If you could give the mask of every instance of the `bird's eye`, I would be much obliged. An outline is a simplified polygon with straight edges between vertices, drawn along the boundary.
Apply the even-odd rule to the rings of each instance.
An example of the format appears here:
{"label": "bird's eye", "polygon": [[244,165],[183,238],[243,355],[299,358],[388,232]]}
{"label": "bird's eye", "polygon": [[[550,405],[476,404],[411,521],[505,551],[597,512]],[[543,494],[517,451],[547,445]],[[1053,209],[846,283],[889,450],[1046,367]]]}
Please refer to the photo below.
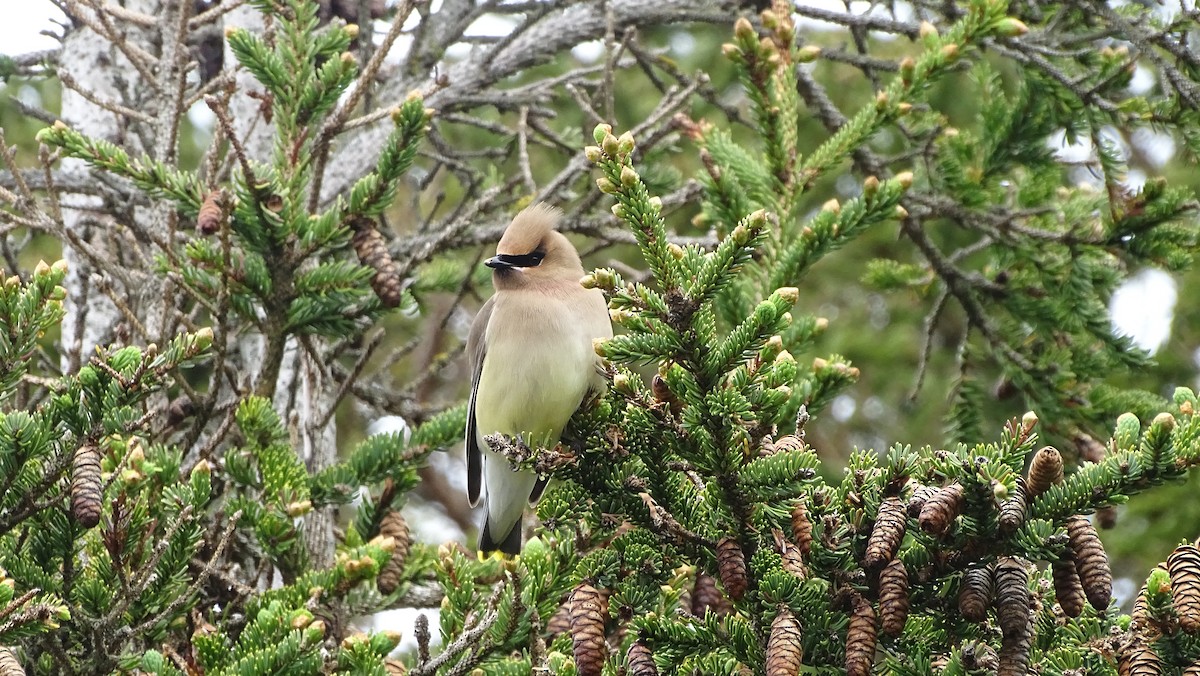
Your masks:
{"label": "bird's eye", "polygon": [[545,256],[545,252],[537,250],[529,254],[529,255],[534,265],[538,265],[543,260]]}

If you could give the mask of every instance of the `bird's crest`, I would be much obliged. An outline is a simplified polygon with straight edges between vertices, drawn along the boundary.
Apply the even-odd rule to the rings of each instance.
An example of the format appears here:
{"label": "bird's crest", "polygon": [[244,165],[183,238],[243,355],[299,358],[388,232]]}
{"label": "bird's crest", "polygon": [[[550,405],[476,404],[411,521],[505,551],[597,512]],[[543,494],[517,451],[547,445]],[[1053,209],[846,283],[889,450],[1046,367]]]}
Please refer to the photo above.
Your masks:
{"label": "bird's crest", "polygon": [[545,245],[546,238],[555,228],[562,214],[561,210],[543,202],[535,204],[519,212],[507,228],[497,247],[497,253],[515,255],[527,254]]}

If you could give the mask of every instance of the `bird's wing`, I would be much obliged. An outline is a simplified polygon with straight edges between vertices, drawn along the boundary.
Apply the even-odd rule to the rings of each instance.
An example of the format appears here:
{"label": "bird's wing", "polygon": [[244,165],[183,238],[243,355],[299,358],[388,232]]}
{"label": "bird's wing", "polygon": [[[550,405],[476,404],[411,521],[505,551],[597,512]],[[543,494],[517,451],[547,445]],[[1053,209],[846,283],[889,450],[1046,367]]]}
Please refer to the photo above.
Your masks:
{"label": "bird's wing", "polygon": [[483,471],[482,462],[482,450],[479,445],[475,406],[479,382],[486,353],[486,331],[494,306],[494,296],[484,304],[474,320],[469,334],[466,348],[471,372],[471,387],[467,415],[467,425],[465,439],[467,466],[468,500],[473,508],[480,500]]}

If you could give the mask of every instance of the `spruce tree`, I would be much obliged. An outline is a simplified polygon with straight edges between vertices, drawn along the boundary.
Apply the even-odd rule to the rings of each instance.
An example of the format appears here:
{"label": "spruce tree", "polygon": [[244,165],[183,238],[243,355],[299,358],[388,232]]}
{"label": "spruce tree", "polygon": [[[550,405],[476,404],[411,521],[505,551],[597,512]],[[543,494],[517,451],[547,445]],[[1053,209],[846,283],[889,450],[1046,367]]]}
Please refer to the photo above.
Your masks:
{"label": "spruce tree", "polygon": [[[705,237],[691,242],[669,229],[663,148],[644,149],[642,135],[601,122],[573,154],[594,173],[589,199],[636,244],[636,260],[594,269],[580,283],[605,292],[617,336],[596,344],[610,389],[576,413],[560,447],[531,449],[496,438],[513,463],[556,479],[536,509],[538,528],[517,559],[481,558],[456,543],[414,543],[402,512],[432,454],[451,451],[463,435],[463,404],[426,415],[411,432],[371,435],[330,466],[309,466],[296,430],[314,421],[281,416],[276,389],[287,349],[359,350],[368,329],[400,312],[428,313],[427,293],[468,290],[478,275],[447,251],[454,231],[398,260],[379,228],[440,114],[415,91],[390,111],[387,140],[371,150],[373,168],[332,199],[321,199],[324,163],[378,63],[353,56],[358,27],[323,20],[315,1],[254,1],[269,29],[227,31],[228,49],[258,84],[271,135],[269,158],[251,157],[221,96],[210,95],[228,175],[134,153],[56,122],[39,132],[45,164],[71,157],[168,208],[186,227],[157,243],[156,273],[179,290],[186,328],[165,342],[99,347],[87,362],[55,374],[45,353],[64,317],[66,264],[39,264],[30,275],[10,274],[0,289],[0,642],[0,673],[295,674],[927,674],[1142,674],[1175,673],[1200,666],[1200,552],[1182,543],[1149,576],[1128,616],[1113,601],[1113,569],[1090,515],[1186,475],[1200,460],[1196,393],[1180,386],[1170,398],[1114,384],[1113,374],[1144,368],[1150,358],[1109,327],[1106,300],[1135,267],[1187,268],[1196,245],[1193,196],[1157,178],[1132,191],[1109,130],[1167,129],[1196,151],[1195,60],[1176,39],[1194,17],[1169,25],[1141,6],[1096,10],[1156,64],[1169,90],[1136,97],[1126,87],[1138,57],[1123,47],[1077,54],[1038,49],[1046,32],[1086,35],[1092,20],[1079,6],[973,0],[945,11],[944,22],[880,23],[912,40],[875,68],[874,95],[844,114],[810,68],[829,55],[799,34],[792,4],[778,0],[756,17],[737,19],[723,53],[742,81],[751,114],[747,129],[680,113],[667,129],[698,168],[693,214]],[[820,263],[886,228],[903,240],[860,269],[868,286],[932,299],[931,325],[950,302],[965,316],[945,445],[853,450],[842,467],[813,432],[863,373],[842,355],[816,352],[830,323],[806,302]],[[51,231],[58,197],[51,180],[37,193],[4,146],[15,190],[3,190],[8,222]],[[415,650],[395,657],[396,632],[356,632],[356,620],[389,607],[437,607],[438,647],[423,616]],[[1101,191],[1072,183],[1046,142],[1058,131],[1094,140]],[[977,373],[999,373],[1029,409],[996,425]],[[968,88],[975,104],[953,127],[931,95],[949,82]],[[321,561],[306,524],[344,512],[332,561]],[[265,344],[253,388],[230,372],[242,340]],[[853,193],[830,200],[828,186],[851,181]],[[349,391],[370,349],[339,386]]]}

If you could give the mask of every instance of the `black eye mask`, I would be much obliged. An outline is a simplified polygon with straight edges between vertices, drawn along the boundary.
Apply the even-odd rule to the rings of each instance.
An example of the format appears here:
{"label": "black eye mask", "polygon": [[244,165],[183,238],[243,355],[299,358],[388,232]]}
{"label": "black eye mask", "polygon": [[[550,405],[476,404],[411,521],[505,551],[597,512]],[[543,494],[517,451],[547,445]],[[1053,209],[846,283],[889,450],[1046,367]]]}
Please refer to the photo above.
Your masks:
{"label": "black eye mask", "polygon": [[502,269],[535,267],[539,265],[546,254],[536,251],[532,253],[523,255],[503,254],[499,254],[485,261],[486,266],[496,269]]}

